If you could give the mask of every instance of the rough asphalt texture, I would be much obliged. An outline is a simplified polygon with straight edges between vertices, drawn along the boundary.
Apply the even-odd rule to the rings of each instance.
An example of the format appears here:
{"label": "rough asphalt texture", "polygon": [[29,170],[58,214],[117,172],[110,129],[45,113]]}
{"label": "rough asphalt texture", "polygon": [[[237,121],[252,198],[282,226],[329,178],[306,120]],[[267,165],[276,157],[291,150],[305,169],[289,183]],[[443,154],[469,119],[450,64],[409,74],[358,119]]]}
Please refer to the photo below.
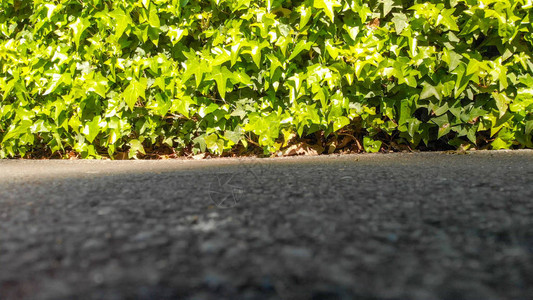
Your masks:
{"label": "rough asphalt texture", "polygon": [[[364,299],[448,299],[452,300],[533,299],[533,151],[475,152],[466,155],[435,153],[344,156],[294,159],[182,162],[141,162],[129,171],[127,165],[110,162],[50,162],[0,161],[0,267],[0,299]],[[58,164],[67,170],[71,164],[80,168],[56,173]],[[108,171],[119,165],[122,172],[97,172],[98,168]],[[38,173],[49,165],[50,174]],[[27,170],[34,167],[38,176]]]}

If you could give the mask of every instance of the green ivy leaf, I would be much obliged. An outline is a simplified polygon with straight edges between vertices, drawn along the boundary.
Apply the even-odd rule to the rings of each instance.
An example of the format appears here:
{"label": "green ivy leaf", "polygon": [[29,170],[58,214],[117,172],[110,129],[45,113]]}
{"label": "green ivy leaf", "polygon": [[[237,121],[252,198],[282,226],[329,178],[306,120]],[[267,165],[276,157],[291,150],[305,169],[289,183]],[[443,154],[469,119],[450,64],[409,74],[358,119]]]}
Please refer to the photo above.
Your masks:
{"label": "green ivy leaf", "polygon": [[500,118],[504,116],[507,111],[508,107],[508,106],[511,101],[504,93],[493,92],[492,95],[494,100],[495,100],[497,108],[498,108]]}
{"label": "green ivy leaf", "polygon": [[92,121],[87,122],[85,126],[84,127],[83,132],[85,135],[85,137],[89,143],[92,143],[97,136],[100,132],[101,128],[100,126],[101,118],[100,116],[95,116],[92,120]]}
{"label": "green ivy leaf", "polygon": [[304,5],[301,5],[298,10],[300,14],[300,18],[299,29],[302,30],[307,24],[311,18],[312,14],[312,10],[311,7],[308,7]]}
{"label": "green ivy leaf", "polygon": [[305,40],[300,40],[296,45],[293,51],[290,56],[289,55],[288,61],[292,60],[294,58],[304,50],[309,51],[311,47],[312,43]]}
{"label": "green ivy leaf", "polygon": [[437,87],[433,86],[426,82],[425,82],[421,85],[423,85],[423,89],[420,95],[420,99],[426,99],[432,96],[433,96],[437,99],[440,100],[442,99],[441,94],[438,90]]}
{"label": "green ivy leaf", "polygon": [[393,16],[392,21],[394,24],[396,33],[400,35],[403,31],[408,25],[408,20],[407,16],[403,13],[393,13]]}
{"label": "green ivy leaf", "polygon": [[211,134],[206,137],[205,138],[205,142],[207,149],[208,149],[214,153],[220,154],[223,152],[224,148],[224,140],[220,139],[219,139],[217,134]]}
{"label": "green ivy leaf", "polygon": [[77,49],[79,49],[80,40],[82,35],[84,32],[91,24],[89,20],[85,18],[77,18],[75,22],[68,26],[72,29],[73,33],[73,40],[75,44]]}
{"label": "green ivy leaf", "polygon": [[146,154],[144,147],[143,148],[142,142],[137,139],[134,139],[129,142],[130,149],[128,154],[129,156],[129,158],[136,158],[139,153],[144,154],[142,155]]}
{"label": "green ivy leaf", "polygon": [[364,137],[363,140],[363,146],[365,151],[371,153],[375,153],[380,151],[382,143],[381,141],[376,141],[369,137]]}
{"label": "green ivy leaf", "polygon": [[394,4],[394,0],[380,0],[380,1],[383,5],[383,17],[385,17],[389,14],[392,9]]}
{"label": "green ivy leaf", "polygon": [[217,89],[222,99],[225,99],[227,80],[233,77],[233,73],[228,70],[225,66],[221,67],[216,66],[218,67],[213,68],[211,75],[211,78],[216,81],[217,87]]}
{"label": "green ivy leaf", "polygon": [[334,8],[337,7],[342,6],[335,0],[314,0],[314,2],[313,7],[319,9],[324,10],[325,14],[330,18],[332,22],[334,22],[335,14]]}
{"label": "green ivy leaf", "polygon": [[114,18],[115,20],[116,27],[115,28],[115,36],[117,39],[121,37],[125,31],[128,25],[132,24],[133,22],[131,18],[128,13],[124,12],[121,8],[118,8],[111,12],[110,11],[110,16]]}
{"label": "green ivy leaf", "polygon": [[160,26],[160,20],[158,14],[157,8],[153,2],[149,4],[149,22],[150,26],[157,28],[161,27]]}
{"label": "green ivy leaf", "polygon": [[125,89],[123,96],[126,103],[130,109],[132,111],[136,103],[140,98],[145,99],[146,99],[145,95],[147,87],[147,78],[142,77],[138,80],[134,79],[130,82],[129,86]]}

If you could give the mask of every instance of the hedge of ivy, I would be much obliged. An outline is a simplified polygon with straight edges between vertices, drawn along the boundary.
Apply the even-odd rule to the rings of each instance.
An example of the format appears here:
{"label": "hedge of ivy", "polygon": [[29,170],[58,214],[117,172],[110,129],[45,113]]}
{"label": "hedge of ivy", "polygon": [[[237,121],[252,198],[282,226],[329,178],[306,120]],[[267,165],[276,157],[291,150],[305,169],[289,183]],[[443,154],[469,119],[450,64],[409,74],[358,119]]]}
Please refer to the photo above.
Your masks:
{"label": "hedge of ivy", "polygon": [[485,148],[492,149],[533,147],[533,56],[532,0],[291,0],[2,0],[0,6],[0,157],[32,157],[37,153],[65,155],[71,151],[85,157],[113,157],[122,153],[131,157],[166,149],[182,154],[208,152],[217,155],[256,148],[270,155],[300,142],[321,147],[325,153],[346,149],[367,151],[396,150],[406,147],[421,149]]}

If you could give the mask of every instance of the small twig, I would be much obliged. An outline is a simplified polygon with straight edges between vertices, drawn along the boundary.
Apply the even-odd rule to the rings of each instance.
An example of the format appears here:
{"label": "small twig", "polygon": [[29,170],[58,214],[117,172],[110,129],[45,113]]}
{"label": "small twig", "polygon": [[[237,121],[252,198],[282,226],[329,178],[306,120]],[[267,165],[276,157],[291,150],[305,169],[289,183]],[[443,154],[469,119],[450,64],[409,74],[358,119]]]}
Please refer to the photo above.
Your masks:
{"label": "small twig", "polygon": [[246,138],[248,141],[249,142],[261,148],[262,148],[259,144],[252,140],[250,137],[246,136]]}
{"label": "small twig", "polygon": [[352,135],[347,133],[338,133],[338,135],[344,136],[348,136],[354,139],[354,140],[358,140]]}

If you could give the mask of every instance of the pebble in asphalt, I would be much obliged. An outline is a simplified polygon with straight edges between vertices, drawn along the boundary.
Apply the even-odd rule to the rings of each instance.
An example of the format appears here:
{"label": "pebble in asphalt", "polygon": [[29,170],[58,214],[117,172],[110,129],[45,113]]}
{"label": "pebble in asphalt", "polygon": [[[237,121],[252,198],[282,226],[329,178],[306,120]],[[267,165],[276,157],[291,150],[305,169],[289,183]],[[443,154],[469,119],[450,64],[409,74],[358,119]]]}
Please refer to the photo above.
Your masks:
{"label": "pebble in asphalt", "polygon": [[533,151],[514,151],[494,152],[478,151],[463,155],[428,153],[342,156],[286,159],[215,160],[196,162],[68,162],[0,161],[0,299],[424,299],[477,300],[506,299],[533,299]]}

